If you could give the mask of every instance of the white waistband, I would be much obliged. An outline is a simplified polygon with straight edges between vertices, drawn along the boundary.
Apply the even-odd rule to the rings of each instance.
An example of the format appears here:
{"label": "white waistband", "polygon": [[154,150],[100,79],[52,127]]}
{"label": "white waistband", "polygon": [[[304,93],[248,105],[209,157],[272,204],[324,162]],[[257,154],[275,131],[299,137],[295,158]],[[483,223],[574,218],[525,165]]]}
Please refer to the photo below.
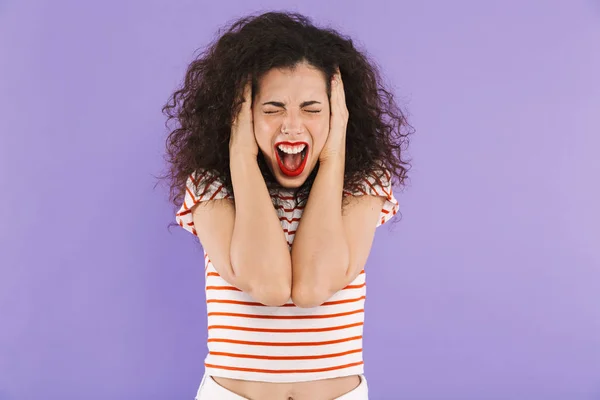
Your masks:
{"label": "white waistband", "polygon": [[[205,374],[202,380],[196,396],[194,400],[212,400],[216,399],[223,400],[249,400],[236,394],[221,386],[210,376]],[[361,381],[359,385],[350,392],[339,397],[335,400],[368,400],[368,387],[366,378],[362,375],[360,375]]]}

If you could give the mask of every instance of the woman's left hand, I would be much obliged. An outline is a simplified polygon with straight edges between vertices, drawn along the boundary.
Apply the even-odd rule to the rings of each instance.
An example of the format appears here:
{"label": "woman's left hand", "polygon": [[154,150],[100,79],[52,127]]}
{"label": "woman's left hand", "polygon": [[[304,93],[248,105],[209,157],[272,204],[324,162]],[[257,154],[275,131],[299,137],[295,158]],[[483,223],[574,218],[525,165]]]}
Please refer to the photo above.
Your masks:
{"label": "woman's left hand", "polygon": [[343,159],[345,158],[346,136],[347,125],[349,117],[349,113],[346,105],[344,88],[339,68],[332,78],[331,87],[331,97],[330,104],[331,112],[329,133],[324,147],[319,157],[319,162],[325,162],[330,159],[337,157]]}

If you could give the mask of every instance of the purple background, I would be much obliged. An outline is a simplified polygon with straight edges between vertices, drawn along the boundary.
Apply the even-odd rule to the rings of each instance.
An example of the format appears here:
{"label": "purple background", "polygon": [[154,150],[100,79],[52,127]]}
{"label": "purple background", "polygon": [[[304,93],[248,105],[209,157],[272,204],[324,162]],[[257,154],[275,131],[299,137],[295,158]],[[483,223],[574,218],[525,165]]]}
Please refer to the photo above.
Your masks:
{"label": "purple background", "polygon": [[201,249],[191,235],[178,228],[166,229],[174,217],[163,186],[155,188],[153,175],[161,173],[165,132],[160,108],[180,80],[196,49],[206,44],[224,22],[251,11],[287,8],[304,12],[320,23],[330,23],[353,36],[379,64],[405,106],[417,131],[410,146],[414,165],[408,190],[398,193],[404,219],[397,225],[379,229],[369,262],[365,346],[366,368],[372,399],[600,400],[600,4],[596,1],[364,1],[274,1],[20,1],[0,1],[0,391],[0,399],[192,399],[202,376],[206,334]]}

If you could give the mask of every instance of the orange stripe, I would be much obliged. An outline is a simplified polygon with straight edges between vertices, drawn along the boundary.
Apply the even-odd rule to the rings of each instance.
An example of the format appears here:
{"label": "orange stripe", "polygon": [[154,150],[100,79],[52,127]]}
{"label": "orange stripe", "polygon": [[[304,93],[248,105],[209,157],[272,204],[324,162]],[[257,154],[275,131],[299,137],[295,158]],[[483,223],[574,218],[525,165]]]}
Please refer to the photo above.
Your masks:
{"label": "orange stripe", "polygon": [[292,223],[296,221],[300,221],[302,219],[300,218],[295,218],[289,219],[285,217],[279,217],[279,220],[282,221],[284,220],[290,223]]}
{"label": "orange stripe", "polygon": [[375,194],[375,195],[379,196],[380,195],[375,188],[368,179],[365,179],[365,181],[373,191]]}
{"label": "orange stripe", "polygon": [[334,340],[318,342],[266,342],[246,341],[229,339],[209,338],[207,342],[214,342],[247,345],[283,347],[292,346],[318,346],[336,344],[345,342],[349,341],[358,340],[362,339],[362,336],[353,336],[351,337]]}
{"label": "orange stripe", "polygon": [[277,369],[279,370],[258,369],[244,368],[240,367],[222,366],[211,364],[205,363],[205,367],[210,368],[230,370],[241,371],[246,372],[269,373],[278,374],[301,373],[309,373],[324,372],[347,368],[355,366],[362,365],[364,361],[359,361],[361,362],[356,362],[337,366],[324,368],[314,369],[290,370],[285,370]]}
{"label": "orange stripe", "polygon": [[207,276],[220,277],[220,275],[216,272],[211,272],[207,273]]}
{"label": "orange stripe", "polygon": [[260,328],[244,327],[224,325],[212,325],[208,326],[207,330],[214,329],[221,329],[236,330],[256,332],[284,333],[302,333],[321,332],[337,330],[345,329],[364,325],[363,322],[356,323],[345,325],[331,327],[319,328],[291,329],[282,329]]}
{"label": "orange stripe", "polygon": [[286,212],[292,212],[295,210],[302,210],[306,207],[304,206],[298,206],[294,208],[288,209],[290,208],[285,208],[284,206],[278,205],[273,206],[277,209],[281,209],[285,211]]}
{"label": "orange stripe", "polygon": [[292,196],[283,196],[276,194],[272,194],[269,196],[273,197],[278,198],[282,200],[294,200],[296,199]]}
{"label": "orange stripe", "polygon": [[361,288],[366,286],[366,282],[363,283],[358,285],[349,285],[344,288],[345,289],[354,289]]}
{"label": "orange stripe", "polygon": [[241,290],[235,287],[231,286],[208,286],[207,285],[206,290],[228,290],[237,291],[241,291]]}
{"label": "orange stripe", "polygon": [[195,186],[197,186],[201,181],[207,173],[207,171],[205,171],[198,177],[199,178],[195,180],[193,176],[195,174],[191,174],[190,177],[190,178]]}
{"label": "orange stripe", "polygon": [[216,196],[224,187],[222,184],[218,189],[214,191],[214,192],[210,198],[210,200],[213,200]]}
{"label": "orange stripe", "polygon": [[[198,200],[197,201],[194,195],[189,188],[189,187],[186,186],[186,190],[189,195],[193,201],[193,204],[195,204],[199,201]],[[190,207],[184,207],[187,208],[192,208]]]}
{"label": "orange stripe", "polygon": [[322,304],[322,306],[329,305],[334,305],[348,303],[362,300],[366,299],[366,296],[361,296],[361,297],[349,299],[342,300],[336,301],[326,302]]}
{"label": "orange stripe", "polygon": [[285,361],[306,360],[311,360],[329,358],[339,357],[351,354],[359,353],[363,350],[360,348],[343,352],[320,355],[304,356],[270,356],[258,355],[242,354],[222,352],[209,352],[209,354],[215,356],[219,356],[250,359],[271,360]]}
{"label": "orange stripe", "polygon": [[377,175],[373,175],[373,176],[377,183],[381,188],[384,193],[386,194],[387,198],[387,199],[391,199],[391,194],[387,192],[383,183],[379,178]]}
{"label": "orange stripe", "polygon": [[358,187],[357,190],[361,192],[363,195],[367,196],[368,194],[364,191],[362,187]]}
{"label": "orange stripe", "polygon": [[206,316],[217,316],[240,317],[244,318],[267,319],[316,319],[333,318],[351,315],[360,313],[364,312],[364,308],[352,311],[340,313],[333,314],[311,315],[268,315],[246,314],[240,313],[218,312],[209,312]]}
{"label": "orange stripe", "polygon": [[[186,190],[189,195],[192,199],[193,200],[193,204],[192,205],[188,207],[185,201],[183,203],[183,207],[186,211],[186,215],[189,212],[192,207],[200,201],[208,189],[208,188],[212,182],[210,182],[207,186],[202,194],[196,199],[194,195],[191,191],[188,186],[186,186]],[[197,188],[197,185],[195,181],[194,183]],[[215,179],[217,178],[213,178],[213,182]],[[179,214],[183,216],[183,213]],[[192,180],[193,182],[193,177]]]}
{"label": "orange stripe", "polygon": [[182,211],[176,214],[176,216],[180,217],[187,214],[191,213],[191,210],[186,208],[185,201],[184,204],[184,211]]}
{"label": "orange stripe", "polygon": [[207,181],[204,187],[204,188],[203,192],[199,195],[198,200],[202,200],[202,199],[206,193],[210,191],[209,190],[211,186],[217,179],[217,178],[215,175],[212,179]]}

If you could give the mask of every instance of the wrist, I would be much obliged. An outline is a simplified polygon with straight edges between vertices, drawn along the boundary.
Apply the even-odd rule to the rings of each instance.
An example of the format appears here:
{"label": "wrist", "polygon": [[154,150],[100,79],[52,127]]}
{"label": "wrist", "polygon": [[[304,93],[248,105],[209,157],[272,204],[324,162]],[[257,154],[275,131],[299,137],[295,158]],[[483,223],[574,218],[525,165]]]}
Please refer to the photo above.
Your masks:
{"label": "wrist", "polygon": [[258,153],[258,146],[255,144],[239,142],[240,141],[230,141],[229,148],[229,152],[232,158],[234,154],[237,156],[250,156],[257,157]]}
{"label": "wrist", "polygon": [[321,153],[319,160],[320,166],[327,166],[328,169],[331,166],[335,166],[344,168],[345,162],[345,155],[344,150],[340,152],[335,152]]}
{"label": "wrist", "polygon": [[325,186],[337,193],[342,191],[344,184],[345,162],[344,157],[337,155],[331,155],[319,162],[319,168],[315,182],[313,187]]}
{"label": "wrist", "polygon": [[230,155],[229,165],[232,178],[238,184],[243,183],[255,182],[255,180],[262,176],[257,157],[253,154],[249,152],[231,152]]}
{"label": "wrist", "polygon": [[229,151],[230,159],[230,164],[233,162],[257,162],[257,158],[258,154],[252,149],[244,148],[240,146],[232,146]]}

